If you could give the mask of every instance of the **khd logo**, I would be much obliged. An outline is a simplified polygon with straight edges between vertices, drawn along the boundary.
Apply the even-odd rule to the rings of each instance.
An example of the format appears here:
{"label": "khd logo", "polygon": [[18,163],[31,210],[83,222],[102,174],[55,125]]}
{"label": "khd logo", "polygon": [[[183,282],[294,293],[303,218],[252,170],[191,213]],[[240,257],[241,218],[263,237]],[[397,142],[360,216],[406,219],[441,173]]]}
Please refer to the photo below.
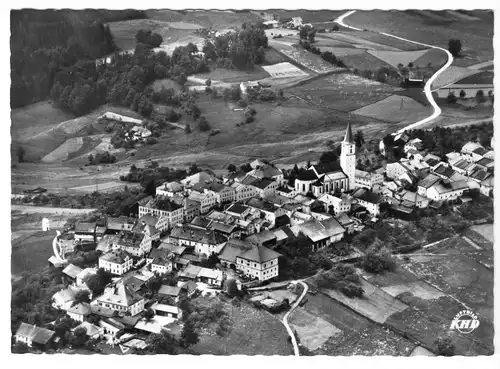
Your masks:
{"label": "khd logo", "polygon": [[480,323],[476,315],[472,312],[468,310],[464,310],[459,312],[452,321],[451,326],[450,324],[450,329],[456,329],[462,333],[470,333],[478,327]]}

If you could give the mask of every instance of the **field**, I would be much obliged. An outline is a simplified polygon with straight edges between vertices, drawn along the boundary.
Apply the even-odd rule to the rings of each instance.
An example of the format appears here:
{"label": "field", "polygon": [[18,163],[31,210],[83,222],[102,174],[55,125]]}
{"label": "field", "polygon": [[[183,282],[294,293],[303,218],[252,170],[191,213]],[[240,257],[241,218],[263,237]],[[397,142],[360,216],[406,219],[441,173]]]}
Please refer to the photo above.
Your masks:
{"label": "field", "polygon": [[378,119],[395,122],[407,121],[412,120],[416,121],[418,118],[422,118],[430,114],[430,110],[428,108],[417,102],[413,99],[405,96],[391,95],[385,99],[363,107],[352,112],[355,114],[362,115]]}
{"label": "field", "polygon": [[[351,355],[389,355],[406,356],[410,354],[415,345],[401,336],[381,327],[322,293],[314,295],[308,294],[306,303],[303,308],[308,315],[304,322],[311,320],[310,316],[316,317],[315,323],[322,332],[331,332],[330,337],[313,353],[317,355],[347,356]],[[307,332],[297,330],[300,342],[306,344],[308,336]],[[295,318],[293,312],[290,317],[292,322]],[[337,332],[333,330],[330,325],[331,325],[341,332]],[[312,336],[310,342],[314,342]]]}
{"label": "field", "polygon": [[480,73],[474,74],[457,81],[456,84],[493,84],[493,81],[494,75],[493,71],[480,71]]}
{"label": "field", "polygon": [[232,70],[219,68],[213,69],[209,73],[198,74],[188,77],[188,81],[192,81],[195,79],[200,79],[200,83],[204,84],[204,83],[208,78],[212,79],[212,85],[216,86],[217,82],[220,81],[228,83],[237,83],[249,81],[259,80],[264,78],[269,77],[269,73],[261,66],[256,66],[251,70]]}
{"label": "field", "polygon": [[280,18],[284,18],[301,17],[304,23],[309,23],[330,22],[332,21],[344,13],[344,11],[321,10],[321,11],[295,10],[271,10],[267,10],[267,13],[277,14]]}
{"label": "field", "polygon": [[440,67],[446,63],[448,59],[446,54],[442,50],[436,49],[430,49],[424,54],[413,62],[415,66],[418,66],[419,68],[426,67],[430,62],[432,66]]}
{"label": "field", "polygon": [[389,64],[395,68],[397,68],[400,63],[406,66],[411,62],[414,63],[418,59],[426,54],[430,50],[424,49],[425,50],[411,51],[391,51],[377,50],[373,50],[367,51],[372,55],[380,59]]}
{"label": "field", "polygon": [[282,54],[275,49],[276,48],[269,47],[269,48],[265,50],[265,64],[269,64],[270,65],[274,64],[288,61],[288,59]]}
{"label": "field", "polygon": [[360,108],[364,106],[384,99],[388,97],[393,93],[401,89],[346,73],[340,73],[324,77],[319,78],[296,87],[285,90],[289,93],[295,95],[329,109],[334,109],[344,111],[352,111]]}
{"label": "field", "polygon": [[374,56],[367,51],[362,53],[347,55],[344,57],[342,59],[349,68],[361,70],[372,70],[370,71],[375,72],[379,69],[384,67],[388,68],[392,68],[392,66],[384,61]]}
{"label": "field", "polygon": [[169,27],[169,23],[148,19],[133,19],[135,20],[130,20],[108,23],[110,30],[114,37],[115,43],[120,50],[134,50],[136,45],[135,36],[139,29],[147,29],[153,32],[161,34],[164,39],[167,35],[167,31]]}
{"label": "field", "polygon": [[399,49],[394,47],[379,43],[370,41],[350,32],[334,32],[330,33],[324,33],[320,35],[322,36],[317,36],[318,40],[324,40],[329,39],[333,44],[341,42],[346,43],[352,45],[352,47],[369,50],[399,51]]}
{"label": "field", "polygon": [[[141,118],[137,113],[125,108],[113,107],[104,105],[91,113],[82,117],[66,120],[57,124],[48,124],[37,129],[37,133],[28,135],[21,143],[16,142],[15,145],[20,144],[26,151],[25,161],[38,161],[64,144],[66,140],[84,136],[91,136],[97,134],[101,134],[104,130],[104,125],[97,123],[97,117],[103,113],[109,111],[136,118]],[[21,132],[26,132],[25,127],[31,122],[32,116],[36,111],[36,107],[29,106],[18,110],[12,117],[12,131],[17,133],[20,128]],[[61,151],[54,154],[56,158],[71,154],[71,147],[65,145],[60,149]],[[61,117],[56,110],[52,110],[55,117]],[[101,141],[95,140],[96,147]],[[22,114],[21,110],[27,111],[27,114]],[[74,151],[78,151],[80,147],[76,147]],[[47,159],[52,161],[51,156]]]}
{"label": "field", "polygon": [[480,72],[479,70],[471,69],[452,65],[449,67],[436,78],[431,86],[433,90],[435,90],[448,85],[456,82],[469,76],[476,74]]}
{"label": "field", "polygon": [[264,70],[273,78],[281,78],[294,77],[307,76],[308,74],[288,62],[283,62],[285,63],[281,63],[269,66],[263,66]]}
{"label": "field", "polygon": [[68,159],[68,156],[81,148],[83,144],[83,137],[77,137],[75,138],[71,138],[67,140],[61,145],[53,151],[43,157],[41,161],[47,163],[63,161]]}
{"label": "field", "polygon": [[454,65],[461,66],[467,66],[493,59],[493,45],[492,41],[493,29],[493,13],[489,11],[475,11],[470,14],[479,20],[472,19],[466,20],[462,17],[456,17],[449,13],[443,12],[399,11],[386,11],[374,10],[372,11],[357,11],[346,19],[347,24],[357,27],[390,34],[424,43],[447,48],[449,39],[459,39],[463,41],[462,57],[454,61]]}
{"label": "field", "polygon": [[[200,335],[200,342],[190,348],[199,355],[222,355],[226,354],[233,355],[293,355],[293,347],[288,341],[288,334],[284,326],[279,319],[266,312],[243,302],[240,307],[234,307],[233,310],[228,302],[224,304],[229,313],[233,321],[232,329],[228,336],[223,338],[216,335],[214,331],[214,327],[210,327],[208,331]],[[199,299],[215,299],[217,298],[197,297],[195,301]]]}
{"label": "field", "polygon": [[472,226],[470,229],[475,232],[476,232],[487,240],[491,243],[493,244],[494,242],[494,228],[492,224],[483,224],[485,225],[480,225]]}
{"label": "field", "polygon": [[[404,51],[408,51],[421,50],[423,46],[412,43],[406,41],[383,35],[379,33],[368,31],[356,31],[348,29],[344,32],[347,34],[358,37],[365,40],[379,44],[388,46],[392,48]],[[346,20],[348,25],[351,18],[351,15]]]}
{"label": "field", "polygon": [[240,27],[244,23],[256,23],[260,18],[260,17],[250,12],[225,12],[212,10],[204,11],[189,11],[183,14],[177,11],[169,10],[148,10],[147,14],[151,19],[166,22],[180,22],[193,23],[205,28],[212,28],[217,30],[235,27]]}

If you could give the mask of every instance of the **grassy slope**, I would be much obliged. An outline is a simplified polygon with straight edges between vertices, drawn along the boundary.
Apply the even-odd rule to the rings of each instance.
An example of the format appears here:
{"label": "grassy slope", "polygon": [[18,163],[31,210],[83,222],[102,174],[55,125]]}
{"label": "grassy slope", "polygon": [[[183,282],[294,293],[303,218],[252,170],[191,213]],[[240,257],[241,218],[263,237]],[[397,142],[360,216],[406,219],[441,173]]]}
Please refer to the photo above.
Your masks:
{"label": "grassy slope", "polygon": [[482,19],[475,21],[458,20],[447,13],[439,12],[436,17],[435,12],[422,13],[394,11],[385,11],[375,10],[373,11],[358,11],[347,18],[347,23],[354,26],[395,35],[412,40],[447,48],[449,39],[454,38],[462,40],[464,58],[455,60],[455,64],[465,66],[492,59],[493,55],[493,44],[492,40],[493,30],[493,15],[486,12],[479,12],[475,14]]}
{"label": "grassy slope", "polygon": [[178,12],[169,10],[149,10],[147,13],[150,19],[171,22],[181,22],[195,23],[207,28],[223,29],[233,27],[240,27],[244,23],[255,23],[261,18],[256,15],[251,13],[229,13],[213,11],[201,11],[187,12],[185,15]]}

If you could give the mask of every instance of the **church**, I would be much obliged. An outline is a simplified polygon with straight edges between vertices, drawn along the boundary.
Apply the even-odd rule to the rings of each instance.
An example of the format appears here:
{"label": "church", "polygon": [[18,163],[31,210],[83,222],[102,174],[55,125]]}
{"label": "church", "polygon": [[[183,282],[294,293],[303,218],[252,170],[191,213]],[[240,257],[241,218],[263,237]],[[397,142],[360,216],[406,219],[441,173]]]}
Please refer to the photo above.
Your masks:
{"label": "church", "polygon": [[341,150],[340,161],[326,164],[322,163],[317,165],[312,165],[304,171],[299,174],[295,181],[295,192],[302,194],[312,193],[316,198],[326,193],[343,192],[347,192],[354,189],[356,164],[355,147],[350,121],[349,120],[343,142],[341,144]]}

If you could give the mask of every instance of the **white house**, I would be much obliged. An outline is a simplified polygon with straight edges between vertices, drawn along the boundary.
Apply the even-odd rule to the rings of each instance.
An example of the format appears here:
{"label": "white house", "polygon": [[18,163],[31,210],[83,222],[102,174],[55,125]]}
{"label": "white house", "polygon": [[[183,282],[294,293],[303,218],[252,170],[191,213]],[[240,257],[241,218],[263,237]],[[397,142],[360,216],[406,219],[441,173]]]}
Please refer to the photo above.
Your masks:
{"label": "white house", "polygon": [[377,194],[367,190],[363,188],[360,188],[353,193],[353,197],[358,200],[358,204],[366,208],[369,213],[374,216],[378,216],[380,213],[380,205],[383,201],[383,197]]}
{"label": "white house", "polygon": [[127,287],[125,285],[121,280],[115,286],[107,287],[103,295],[97,298],[97,304],[98,306],[107,308],[120,313],[130,313],[131,316],[135,316],[144,310],[145,300],[139,295]]}
{"label": "white house", "polygon": [[144,215],[149,214],[160,217],[165,217],[168,221],[168,228],[169,230],[172,226],[183,222],[184,215],[183,213],[184,209],[182,205],[176,203],[169,198],[162,196],[158,196],[155,198],[150,200],[145,204],[139,206],[139,218],[143,217]]}
{"label": "white house", "polygon": [[344,236],[346,230],[342,226],[335,218],[331,218],[320,221],[315,219],[313,219],[298,225],[291,227],[291,231],[297,236],[301,233],[308,237],[312,243],[312,251],[325,248],[331,244],[340,241]]}
{"label": "white house", "polygon": [[28,347],[32,347],[34,344],[40,347],[45,347],[49,345],[55,335],[55,332],[48,329],[43,328],[33,325],[22,322],[16,333],[14,337],[16,342],[20,342],[25,343]]}
{"label": "white house", "polygon": [[325,212],[330,212],[330,208],[336,216],[337,214],[343,212],[349,212],[351,209],[351,202],[349,197],[345,195],[341,195],[339,198],[330,194],[324,194],[317,199],[324,205]]}
{"label": "white house", "polygon": [[449,200],[455,200],[463,195],[464,191],[468,190],[468,184],[464,181],[452,182],[441,181],[436,183],[428,189],[427,194],[428,198],[436,201]]}
{"label": "white house", "polygon": [[83,322],[92,312],[91,313],[91,308],[89,303],[81,302],[69,308],[67,311],[68,316],[77,321]]}
{"label": "white house", "polygon": [[373,188],[373,186],[377,184],[381,184],[384,180],[384,176],[380,173],[374,172],[368,172],[356,169],[355,174],[355,186],[356,188],[360,187],[364,187],[369,189]]}
{"label": "white house", "polygon": [[122,275],[128,272],[132,268],[133,264],[133,260],[127,252],[122,250],[117,250],[104,254],[99,257],[99,268],[103,268],[107,272],[117,275]]}

